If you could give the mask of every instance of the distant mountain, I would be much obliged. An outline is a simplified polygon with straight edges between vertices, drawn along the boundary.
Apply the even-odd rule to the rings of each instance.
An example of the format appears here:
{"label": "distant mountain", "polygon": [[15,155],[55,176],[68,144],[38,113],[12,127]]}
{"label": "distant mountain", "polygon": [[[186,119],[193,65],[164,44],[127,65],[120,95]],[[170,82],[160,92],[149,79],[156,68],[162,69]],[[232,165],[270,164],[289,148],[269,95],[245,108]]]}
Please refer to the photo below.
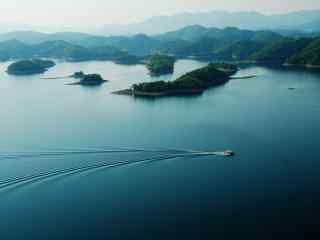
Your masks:
{"label": "distant mountain", "polygon": [[14,31],[16,32],[11,32],[0,34],[0,42],[12,40],[15,40],[23,42],[29,44],[35,44],[43,42],[48,40],[48,34],[38,32],[30,31]]}
{"label": "distant mountain", "polygon": [[307,38],[305,39],[283,38],[271,42],[261,49],[255,52],[250,58],[251,59],[258,62],[271,63],[273,63],[278,62],[283,63],[288,59],[294,55],[298,53],[308,46],[312,41],[312,39]]}
{"label": "distant mountain", "polygon": [[285,63],[285,62],[301,64],[306,63],[311,65],[318,62],[319,54],[319,42],[315,41],[315,38],[310,37],[306,38],[286,37],[271,31],[262,30],[256,31],[237,29],[239,28],[229,27],[221,29],[213,27],[209,28],[197,25],[193,25],[177,30],[158,35],[150,36],[143,34],[138,34],[133,36],[107,37],[98,36],[80,33],[72,33],[68,32],[51,34],[47,34],[35,32],[14,32],[0,35],[0,39],[7,41],[0,41],[0,61],[9,59],[42,57],[47,58],[57,58],[76,61],[89,60],[113,60],[117,62],[128,63],[135,63],[150,55],[157,54],[166,54],[181,58],[189,57],[216,60],[240,61],[247,60],[265,63]]}
{"label": "distant mountain", "polygon": [[28,47],[28,45],[22,42],[15,40],[9,40],[7,41],[1,42],[0,47],[0,55],[4,56],[8,56],[10,58],[18,58],[28,55],[32,52],[32,49]]}
{"label": "distant mountain", "polygon": [[64,41],[60,40],[54,41],[48,41],[38,44],[28,44],[15,40],[8,40],[10,41],[0,42],[0,56],[4,56],[3,58],[19,59],[28,58],[55,58],[75,61],[92,60],[115,60],[129,56],[128,53],[117,48],[112,46],[101,45],[100,47],[93,47],[89,48],[77,45]]}
{"label": "distant mountain", "polygon": [[[208,28],[197,25],[186,27],[182,29],[155,36],[150,36],[143,34],[139,34],[127,37],[105,37],[79,33],[73,33],[69,32],[49,34],[27,31],[13,32],[0,35],[0,42],[4,41],[0,46],[1,53],[1,46],[9,45],[8,50],[4,47],[2,53],[4,52],[14,58],[32,55],[38,55],[44,57],[55,57],[80,58],[80,56],[89,56],[92,52],[95,48],[95,58],[100,54],[97,49],[103,52],[103,55],[107,54],[107,50],[112,55],[120,55],[116,52],[125,52],[130,55],[140,56],[144,56],[156,53],[162,53],[171,54],[182,57],[187,56],[210,56],[220,49],[238,42],[244,42],[248,41],[259,42],[267,42],[282,38],[279,34],[274,33],[270,31],[257,31],[241,30],[236,28],[230,27],[222,29],[214,28]],[[7,51],[14,47],[20,51],[9,52]],[[87,50],[90,49],[90,54]]]}
{"label": "distant mountain", "polygon": [[284,38],[280,35],[269,31],[257,31],[241,30],[236,28],[228,27],[224,29],[212,28],[207,28],[196,25],[195,26],[191,26],[175,31],[155,36],[156,38],[164,43],[161,49],[163,52],[180,56],[198,56],[196,57],[215,56],[231,60],[242,60],[250,55],[255,51],[264,47],[267,43]]}
{"label": "distant mountain", "polygon": [[251,55],[263,48],[265,45],[266,47],[266,42],[257,41],[253,40],[245,40],[241,41],[238,41],[227,45],[215,51],[214,54],[218,59],[223,59],[239,61],[248,59]]}
{"label": "distant mountain", "polygon": [[93,43],[91,42],[94,42],[99,45],[105,43],[106,39],[106,37],[90,35],[89,34],[73,32],[63,32],[50,34],[32,31],[17,31],[13,32],[10,32],[2,34],[0,34],[0,42],[5,41],[12,40],[16,40],[29,44],[38,44],[43,42],[50,41],[62,40],[81,45],[89,45]]}
{"label": "distant mountain", "polygon": [[308,32],[313,32],[320,33],[320,15],[318,19],[304,24],[300,26],[299,25],[299,29],[303,29],[301,30]]}
{"label": "distant mountain", "polygon": [[256,12],[233,12],[217,11],[194,13],[185,13],[168,16],[161,16],[153,17],[142,22],[134,24],[122,25],[105,25],[100,31],[101,34],[108,35],[130,35],[139,33],[143,33],[151,35],[172,31],[192,25],[200,25],[206,27],[211,27],[224,28],[228,26],[251,30],[266,29],[290,29],[310,23],[319,19],[320,14],[320,10],[307,10],[305,11],[300,11],[283,14],[266,15]]}
{"label": "distant mountain", "polygon": [[257,31],[243,30],[233,27],[227,27],[223,29],[214,28],[208,28],[198,25],[192,25],[194,26],[189,26],[178,30],[154,36],[159,40],[164,41],[182,40],[194,42],[204,38],[218,39],[222,41],[231,41],[235,40],[239,41],[244,40],[269,41],[282,37],[278,34],[270,31]]}

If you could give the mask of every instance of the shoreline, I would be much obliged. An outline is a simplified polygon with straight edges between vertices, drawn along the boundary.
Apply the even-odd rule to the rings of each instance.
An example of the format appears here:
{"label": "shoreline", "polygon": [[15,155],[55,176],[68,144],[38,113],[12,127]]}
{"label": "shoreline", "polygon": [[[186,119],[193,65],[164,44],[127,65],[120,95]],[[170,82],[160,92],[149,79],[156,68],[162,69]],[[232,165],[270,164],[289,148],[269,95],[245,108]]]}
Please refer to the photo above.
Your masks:
{"label": "shoreline", "polygon": [[112,94],[121,95],[133,96],[142,97],[156,97],[175,96],[186,96],[201,95],[206,90],[204,89],[194,89],[176,90],[160,92],[147,92],[135,91],[131,89],[123,89],[125,90],[121,90],[112,92]]}
{"label": "shoreline", "polygon": [[70,86],[74,85],[89,86],[98,86],[107,82],[109,81],[107,80],[103,80],[101,81],[90,81],[92,82],[86,81],[80,81],[66,84],[64,85],[68,85]]}
{"label": "shoreline", "polygon": [[320,65],[316,65],[304,64],[296,64],[284,63],[283,66],[288,67],[298,67],[308,69],[320,69]]}

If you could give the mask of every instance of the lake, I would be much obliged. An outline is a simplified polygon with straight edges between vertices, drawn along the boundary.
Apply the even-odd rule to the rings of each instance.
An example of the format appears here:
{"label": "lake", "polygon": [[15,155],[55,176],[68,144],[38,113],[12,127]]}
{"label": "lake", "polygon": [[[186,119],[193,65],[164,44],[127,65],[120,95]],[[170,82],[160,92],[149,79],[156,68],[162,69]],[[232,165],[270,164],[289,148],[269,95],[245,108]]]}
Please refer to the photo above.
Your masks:
{"label": "lake", "polygon": [[[303,237],[306,230],[318,224],[319,204],[320,163],[319,159],[320,121],[320,72],[258,66],[241,66],[238,76],[257,75],[257,78],[233,80],[222,86],[207,90],[202,96],[153,99],[114,95],[110,93],[129,87],[134,83],[161,79],[172,80],[186,72],[205,66],[206,62],[190,60],[179,60],[176,65],[175,74],[152,79],[143,65],[132,66],[120,65],[109,62],[84,62],[76,63],[60,62],[44,74],[28,76],[8,76],[5,70],[9,63],[0,63],[0,90],[1,94],[0,113],[0,183],[10,183],[0,189],[0,232],[3,239],[200,239],[216,236],[225,239],[234,239],[243,236],[269,240],[277,233]],[[99,73],[109,81],[100,87],[66,86],[74,79],[42,79],[50,77],[67,76],[77,71],[88,73]],[[231,149],[236,153],[236,157],[228,158],[216,156],[171,158],[166,156],[190,150],[220,151]]]}

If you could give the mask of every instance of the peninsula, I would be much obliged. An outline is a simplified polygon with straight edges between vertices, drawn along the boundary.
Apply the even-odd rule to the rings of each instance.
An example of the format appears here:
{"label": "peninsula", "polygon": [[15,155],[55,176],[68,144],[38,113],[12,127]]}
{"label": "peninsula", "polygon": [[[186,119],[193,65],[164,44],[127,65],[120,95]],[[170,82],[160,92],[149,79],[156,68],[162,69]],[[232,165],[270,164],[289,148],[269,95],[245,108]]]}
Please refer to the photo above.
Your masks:
{"label": "peninsula", "polygon": [[35,59],[31,59],[33,60],[23,60],[15,62],[8,66],[7,70],[8,74],[17,75],[27,75],[34,74],[43,73],[53,66],[55,66],[55,64],[53,61],[49,60]]}
{"label": "peninsula", "polygon": [[[229,81],[231,75],[232,75],[229,71],[227,72],[217,69],[217,64],[209,64],[208,66],[199,69],[188,73],[173,81],[166,82],[166,81],[147,82],[138,84],[134,84],[130,89],[114,92],[115,94],[126,95],[140,96],[153,97],[170,96],[181,95],[194,95],[201,94],[210,87],[221,85]],[[228,68],[237,69],[236,65],[228,65]],[[237,71],[235,70],[233,74]]]}

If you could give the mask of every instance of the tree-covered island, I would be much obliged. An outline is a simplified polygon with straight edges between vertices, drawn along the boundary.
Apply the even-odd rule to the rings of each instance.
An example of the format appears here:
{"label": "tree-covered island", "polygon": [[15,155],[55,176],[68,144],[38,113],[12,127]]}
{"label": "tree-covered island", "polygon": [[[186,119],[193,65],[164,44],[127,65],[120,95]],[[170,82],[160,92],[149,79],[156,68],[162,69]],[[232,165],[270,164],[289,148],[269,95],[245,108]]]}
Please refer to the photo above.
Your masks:
{"label": "tree-covered island", "polygon": [[[115,94],[141,96],[158,97],[163,96],[186,95],[190,95],[201,94],[205,90],[210,87],[221,85],[229,81],[231,74],[227,72],[217,69],[217,64],[210,64],[205,67],[188,73],[173,81],[165,82],[167,81],[146,82],[138,84],[134,84],[130,89],[115,92]],[[237,69],[235,65],[227,64],[228,68]],[[235,69],[234,73],[237,71]]]}
{"label": "tree-covered island", "polygon": [[25,75],[43,73],[53,66],[55,66],[55,62],[48,60],[37,59],[33,59],[31,60],[24,60],[18,61],[13,63],[8,66],[7,71],[9,74],[16,75]]}
{"label": "tree-covered island", "polygon": [[155,55],[148,57],[146,60],[146,66],[148,69],[151,75],[156,75],[168,74],[173,73],[174,70],[175,58],[167,55]]}
{"label": "tree-covered island", "polygon": [[92,86],[97,86],[102,84],[108,81],[106,80],[104,80],[100,74],[85,74],[81,71],[79,72],[75,72],[72,76],[73,78],[80,79],[80,81],[73,83],[67,85],[75,85]]}

